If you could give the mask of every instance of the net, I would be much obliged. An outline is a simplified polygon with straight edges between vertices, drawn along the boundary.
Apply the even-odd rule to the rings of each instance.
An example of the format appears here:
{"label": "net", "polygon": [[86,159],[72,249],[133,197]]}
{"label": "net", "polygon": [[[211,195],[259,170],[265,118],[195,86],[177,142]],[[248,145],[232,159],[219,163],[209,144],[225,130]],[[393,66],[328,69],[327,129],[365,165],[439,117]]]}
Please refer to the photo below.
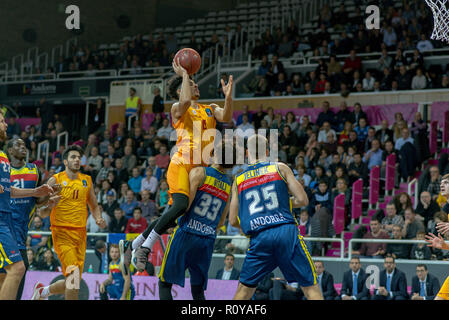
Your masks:
{"label": "net", "polygon": [[449,42],[449,7],[448,0],[425,0],[425,1],[432,11],[434,19],[434,26],[432,34],[430,39],[436,40],[440,40],[444,41]]}

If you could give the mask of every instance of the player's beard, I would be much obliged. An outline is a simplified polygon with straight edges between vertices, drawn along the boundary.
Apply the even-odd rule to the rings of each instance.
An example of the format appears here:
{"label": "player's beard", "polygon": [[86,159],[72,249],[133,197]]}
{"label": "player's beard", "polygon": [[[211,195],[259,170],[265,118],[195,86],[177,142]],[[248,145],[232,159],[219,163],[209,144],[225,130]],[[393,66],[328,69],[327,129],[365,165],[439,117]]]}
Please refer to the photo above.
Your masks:
{"label": "player's beard", "polygon": [[3,141],[7,139],[7,137],[6,130],[0,130],[0,140],[4,140]]}
{"label": "player's beard", "polygon": [[70,172],[71,171],[74,173],[78,173],[80,170],[80,166],[78,166],[78,169],[75,164],[71,164],[73,165],[69,165]]}

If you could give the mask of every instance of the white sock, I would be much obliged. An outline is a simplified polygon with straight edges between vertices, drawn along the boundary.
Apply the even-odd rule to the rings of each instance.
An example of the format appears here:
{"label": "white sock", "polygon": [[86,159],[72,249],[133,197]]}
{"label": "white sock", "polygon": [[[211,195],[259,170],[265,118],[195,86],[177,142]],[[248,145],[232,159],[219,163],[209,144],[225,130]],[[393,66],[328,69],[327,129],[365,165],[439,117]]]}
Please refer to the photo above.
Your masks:
{"label": "white sock", "polygon": [[49,296],[50,296],[50,286],[47,286],[43,288],[41,293],[41,297],[45,298]]}
{"label": "white sock", "polygon": [[133,250],[138,248],[144,243],[145,239],[143,235],[144,234],[140,234],[138,237],[133,240],[132,244],[132,248]]}
{"label": "white sock", "polygon": [[142,247],[146,247],[147,248],[152,249],[155,243],[160,239],[160,235],[158,234],[153,230],[152,230],[148,237],[144,242],[142,245]]}

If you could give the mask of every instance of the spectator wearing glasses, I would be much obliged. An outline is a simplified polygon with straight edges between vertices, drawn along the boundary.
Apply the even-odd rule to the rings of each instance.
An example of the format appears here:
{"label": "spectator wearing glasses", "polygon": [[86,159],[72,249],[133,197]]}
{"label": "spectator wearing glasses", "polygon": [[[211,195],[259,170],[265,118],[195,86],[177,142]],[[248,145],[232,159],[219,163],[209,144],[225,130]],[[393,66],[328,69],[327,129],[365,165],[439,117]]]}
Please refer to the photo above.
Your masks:
{"label": "spectator wearing glasses", "polygon": [[438,278],[429,273],[426,264],[420,264],[416,266],[416,275],[412,279],[411,300],[433,300],[438,293],[440,288],[440,284],[439,283]]}

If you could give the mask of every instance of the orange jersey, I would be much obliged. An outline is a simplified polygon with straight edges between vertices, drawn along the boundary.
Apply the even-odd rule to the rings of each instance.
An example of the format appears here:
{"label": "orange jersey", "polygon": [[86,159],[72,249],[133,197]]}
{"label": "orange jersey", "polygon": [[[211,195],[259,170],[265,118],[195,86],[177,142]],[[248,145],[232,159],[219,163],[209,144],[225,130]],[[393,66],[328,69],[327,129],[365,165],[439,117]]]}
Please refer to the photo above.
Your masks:
{"label": "orange jersey", "polygon": [[[177,149],[171,160],[181,164],[205,165],[206,163],[203,158],[203,151],[207,154],[206,159],[209,159],[210,153],[213,149],[213,144],[215,137],[216,120],[215,120],[213,108],[209,105],[196,104],[198,105],[198,109],[194,108],[191,105],[184,114],[173,126],[177,133],[178,137],[176,145]],[[212,146],[207,147],[211,142]],[[209,130],[208,133],[204,131]]]}
{"label": "orange jersey", "polygon": [[87,202],[92,185],[91,177],[85,174],[79,173],[76,179],[70,180],[65,171],[64,171],[54,175],[57,184],[60,184],[62,188],[61,193],[61,199],[56,207],[52,209],[50,216],[51,226],[61,227],[86,228],[87,218],[88,214],[87,207]]}

